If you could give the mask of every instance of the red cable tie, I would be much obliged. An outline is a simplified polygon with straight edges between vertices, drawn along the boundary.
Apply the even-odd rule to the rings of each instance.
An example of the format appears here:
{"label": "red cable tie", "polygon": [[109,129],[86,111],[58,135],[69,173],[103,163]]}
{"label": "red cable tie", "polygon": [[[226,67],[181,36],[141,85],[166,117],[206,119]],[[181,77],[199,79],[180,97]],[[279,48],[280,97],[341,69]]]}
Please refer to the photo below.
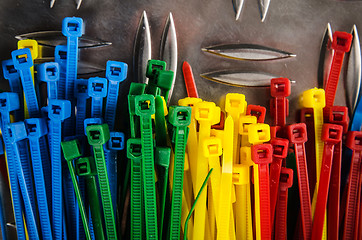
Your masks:
{"label": "red cable tie", "polygon": [[287,239],[287,217],[288,195],[288,188],[292,187],[293,183],[293,170],[288,168],[287,168],[282,167],[280,176],[279,193],[277,206],[276,217],[275,224],[276,222],[275,231],[275,240],[283,240]]}
{"label": "red cable tie", "polygon": [[271,144],[259,144],[257,145],[252,145],[251,150],[251,156],[254,163],[258,164],[259,174],[259,192],[260,198],[259,196],[260,202],[260,233],[261,239],[271,239],[270,212],[270,208],[269,175],[269,165],[272,161],[273,148]]}
{"label": "red cable tie", "polygon": [[336,31],[333,35],[332,48],[334,51],[333,58],[325,90],[326,107],[334,106],[333,105],[337,88],[340,74],[343,62],[343,59],[346,52],[349,52],[351,46],[352,36],[350,33]]}
{"label": "red cable tie", "polygon": [[265,119],[266,112],[266,108],[262,106],[257,105],[253,105],[251,104],[247,106],[246,116],[247,115],[255,116],[257,119],[257,123],[264,123]]}
{"label": "red cable tie", "polygon": [[313,108],[303,108],[300,112],[300,120],[301,122],[306,124],[307,128],[307,132],[308,140],[305,144],[305,148],[309,150],[306,153],[307,164],[308,168],[308,173],[310,190],[310,194],[313,195],[314,193],[314,189],[316,185],[316,163],[315,158],[316,154],[315,149],[315,135],[314,116],[314,112]]}
{"label": "red cable tie", "polygon": [[314,217],[313,221],[312,234],[312,240],[322,239],[324,221],[327,204],[328,195],[332,164],[335,144],[337,144],[342,141],[343,127],[335,124],[324,124],[322,131],[322,140],[324,143],[324,148],[320,174],[320,178]]}
{"label": "red cable tie", "polygon": [[289,114],[289,100],[285,98],[290,95],[291,91],[291,85],[289,79],[285,78],[273,78],[275,79],[271,79],[271,87],[270,87],[272,99],[270,101],[271,116],[272,116],[274,121],[274,125],[283,127],[286,123],[286,119]]}
{"label": "red cable tie", "polygon": [[308,139],[307,138],[307,134],[306,125],[303,123],[297,123],[299,124],[288,125],[288,133],[289,141],[294,144],[295,153],[297,169],[298,177],[300,204],[301,217],[302,227],[303,239],[309,240],[311,235],[312,229],[311,198],[310,200],[309,184],[306,159],[305,150],[305,143]]}
{"label": "red cable tie", "polygon": [[348,187],[348,191],[346,204],[344,226],[343,240],[349,239],[352,239],[354,235],[354,231],[356,231],[355,225],[357,213],[355,212],[357,211],[358,189],[361,167],[362,145],[362,132],[354,131],[349,131],[347,137],[346,146],[351,149],[353,152],[351,160],[351,164],[349,176]]}
{"label": "red cable tie", "polygon": [[358,196],[357,205],[358,203],[356,214],[357,212],[355,227],[356,225],[355,230],[356,228],[354,235],[354,239],[357,240],[362,238],[358,238],[359,234],[360,234],[361,228],[359,228],[361,219],[360,212],[361,214],[361,202],[362,180],[362,168],[360,171],[359,181]]}
{"label": "red cable tie", "polygon": [[[342,152],[342,141],[335,145],[334,150],[330,181],[328,201],[327,209],[328,225],[328,238],[331,240],[338,240],[339,236],[340,206],[340,201],[341,193],[340,195],[341,179],[341,174]],[[348,116],[348,108],[343,106],[333,106],[329,108],[324,108],[324,122],[329,123],[341,125],[343,128],[343,133],[346,133],[348,130],[349,117]]]}
{"label": "red cable tie", "polygon": [[271,225],[273,228],[274,224],[275,211],[278,195],[279,185],[279,181],[282,167],[282,163],[283,159],[287,157],[288,151],[289,141],[286,139],[277,138],[273,138],[270,142],[270,143],[273,147],[273,153],[272,162],[270,165],[270,199],[271,221]]}
{"label": "red cable tie", "polygon": [[182,67],[184,79],[188,96],[189,97],[197,98],[199,97],[198,94],[197,89],[194,78],[191,66],[190,65],[187,61],[184,61]]}

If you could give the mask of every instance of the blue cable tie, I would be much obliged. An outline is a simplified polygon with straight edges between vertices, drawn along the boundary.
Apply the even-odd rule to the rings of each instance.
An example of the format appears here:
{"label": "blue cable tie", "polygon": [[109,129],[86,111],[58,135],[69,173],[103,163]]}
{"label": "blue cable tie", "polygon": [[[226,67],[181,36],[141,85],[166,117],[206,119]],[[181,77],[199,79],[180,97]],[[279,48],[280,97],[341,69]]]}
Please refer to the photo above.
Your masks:
{"label": "blue cable tie", "polygon": [[19,72],[15,69],[14,64],[12,59],[7,59],[9,60],[5,60],[2,62],[2,66],[4,78],[8,80],[11,92],[17,93],[19,95],[20,103],[20,107],[18,110],[14,111],[14,115],[15,121],[19,121],[23,119],[24,119],[24,105],[23,92],[21,84],[20,76]]}
{"label": "blue cable tie", "polygon": [[83,28],[83,19],[76,17],[65,17],[62,23],[62,32],[65,37],[67,37],[67,55],[66,76],[66,80],[65,82],[66,86],[65,91],[65,95],[66,99],[72,100],[74,96],[74,83],[77,78],[77,74],[78,52],[78,38],[82,36]]}
{"label": "blue cable tie", "polygon": [[55,59],[55,63],[56,61],[59,65],[59,68],[60,72],[58,84],[58,99],[65,99],[66,78],[67,55],[67,46],[63,45],[59,45],[55,47],[55,54],[54,52]]}
{"label": "blue cable tie", "polygon": [[103,100],[107,95],[107,78],[94,77],[93,78],[89,78],[88,85],[88,95],[92,98],[91,111],[91,117],[94,118],[102,118],[103,104]]}
{"label": "blue cable tie", "polygon": [[119,92],[119,84],[124,81],[127,77],[127,74],[128,66],[126,63],[114,61],[107,61],[106,70],[106,79],[107,77],[109,83],[108,87],[108,91],[105,110],[105,116],[104,118],[106,123],[108,124],[110,131],[113,131],[114,129],[116,114],[117,104]]}
{"label": "blue cable tie", "polygon": [[44,150],[42,149],[40,143],[40,139],[45,136],[48,132],[46,122],[46,120],[42,118],[33,118],[29,119],[25,119],[25,123],[27,130],[31,154],[35,184],[37,200],[42,233],[42,237],[45,239],[52,239],[52,233],[50,217],[49,212],[49,204],[50,196],[48,199],[47,194],[43,168],[42,156],[45,152],[48,156],[46,145]]}
{"label": "blue cable tie", "polygon": [[37,74],[40,81],[46,82],[47,86],[47,93],[48,99],[58,99],[57,95],[58,83],[60,75],[60,71],[59,64],[55,62],[48,62],[38,65],[37,70]]}
{"label": "blue cable tie", "polygon": [[20,49],[12,51],[12,57],[14,64],[15,69],[19,70],[21,80],[26,101],[30,118],[39,117],[40,115],[40,111],[37,97],[30,68],[33,66],[33,62],[30,50],[31,49],[25,48],[24,49]]}
{"label": "blue cable tie", "polygon": [[8,135],[11,142],[11,145],[13,149],[14,159],[17,166],[17,171],[20,188],[22,193],[25,210],[25,215],[29,237],[31,239],[39,239],[39,235],[36,221],[35,216],[36,212],[33,210],[32,205],[30,199],[30,193],[27,186],[26,181],[24,177],[23,167],[21,162],[21,158],[19,150],[18,142],[27,139],[27,134],[24,122],[17,122],[13,123],[7,125],[7,127],[3,133]]}
{"label": "blue cable tie", "polygon": [[1,123],[0,125],[7,155],[7,162],[9,174],[10,183],[12,195],[12,199],[14,211],[15,221],[17,229],[17,235],[18,239],[25,239],[25,229],[23,219],[22,210],[22,206],[20,190],[16,170],[16,165],[14,157],[13,148],[12,149],[10,138],[7,131],[4,131],[10,122],[10,112],[18,110],[20,105],[19,100],[19,96],[15,93],[4,92],[0,94],[0,103]]}
{"label": "blue cable tie", "polygon": [[[110,132],[110,139],[107,143],[107,145],[105,149],[105,158],[107,169],[110,187],[112,202],[114,210],[115,209],[117,209],[117,185],[118,187],[117,180],[118,180],[117,175],[117,152],[124,149],[124,144],[125,138],[124,133],[120,132]],[[116,216],[116,211],[114,213]]]}
{"label": "blue cable tie", "polygon": [[84,121],[84,135],[86,135],[86,127],[92,125],[99,125],[103,124],[103,119],[101,118],[86,118]]}
{"label": "blue cable tie", "polygon": [[86,79],[76,79],[75,83],[75,87],[74,92],[76,100],[77,98],[77,102],[76,109],[77,107],[76,122],[76,135],[84,135],[84,121],[86,117],[86,107],[87,99],[89,98],[88,91],[88,80]]}
{"label": "blue cable tie", "polygon": [[51,136],[50,147],[51,160],[52,168],[52,194],[53,232],[54,239],[58,240],[62,239],[63,233],[63,226],[62,228],[63,220],[63,205],[62,182],[62,171],[61,144],[62,121],[70,117],[71,113],[71,105],[70,101],[66,100],[57,100],[53,99],[49,101],[48,110],[48,114],[50,122],[49,132]]}

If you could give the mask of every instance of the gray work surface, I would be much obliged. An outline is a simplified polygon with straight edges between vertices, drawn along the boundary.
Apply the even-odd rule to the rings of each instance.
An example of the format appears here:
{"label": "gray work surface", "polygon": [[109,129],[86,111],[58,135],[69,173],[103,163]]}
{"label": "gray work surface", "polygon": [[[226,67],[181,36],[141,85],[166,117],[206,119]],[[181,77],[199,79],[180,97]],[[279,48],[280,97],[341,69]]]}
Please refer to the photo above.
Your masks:
{"label": "gray work surface", "polygon": [[[182,61],[188,61],[192,67],[200,97],[205,100],[215,101],[218,105],[226,93],[233,92],[245,94],[248,103],[265,106],[268,110],[270,96],[268,88],[241,88],[222,85],[202,79],[199,75],[206,72],[230,69],[255,70],[273,73],[297,81],[292,86],[292,93],[290,97],[290,116],[287,122],[294,122],[295,114],[298,107],[298,96],[303,91],[317,86],[317,73],[320,44],[327,22],[331,23],[333,31],[350,31],[354,23],[362,33],[362,1],[304,0],[271,0],[269,11],[264,24],[260,20],[258,2],[254,0],[246,0],[240,19],[236,22],[231,0],[155,0],[151,1],[131,0],[84,0],[78,11],[73,0],[56,0],[54,7],[49,9],[49,0],[0,0],[0,60],[10,59],[12,50],[17,49],[15,35],[29,32],[45,30],[61,30],[62,18],[70,16],[82,17],[85,23],[85,34],[112,42],[113,45],[105,48],[81,50],[81,58],[98,65],[105,66],[107,60],[123,61],[129,64],[128,83],[123,84],[126,89],[132,80],[133,70],[132,61],[133,43],[141,13],[146,10],[150,24],[152,41],[152,57],[158,59],[162,31],[169,12],[173,13],[178,41],[178,69],[175,88],[171,104],[176,104],[179,99],[187,96],[181,70]],[[252,62],[230,60],[202,52],[201,47],[228,43],[250,43],[268,46],[294,53],[298,57],[276,61]],[[343,85],[339,85],[335,105],[345,105]],[[8,89],[7,82],[1,77],[1,89]],[[125,112],[126,104],[120,106]]]}

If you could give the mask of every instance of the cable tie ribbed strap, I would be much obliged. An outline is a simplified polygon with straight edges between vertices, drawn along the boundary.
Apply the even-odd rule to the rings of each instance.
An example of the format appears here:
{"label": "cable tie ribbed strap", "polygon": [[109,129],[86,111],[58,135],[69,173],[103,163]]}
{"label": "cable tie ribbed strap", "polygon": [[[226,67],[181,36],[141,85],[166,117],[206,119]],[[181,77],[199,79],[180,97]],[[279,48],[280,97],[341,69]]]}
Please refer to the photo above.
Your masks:
{"label": "cable tie ribbed strap", "polygon": [[101,125],[91,125],[86,127],[87,137],[89,143],[93,148],[94,157],[96,164],[101,195],[106,229],[108,239],[117,239],[116,227],[115,224],[114,213],[110,189],[108,175],[105,161],[103,145],[110,139],[109,131],[107,123]]}
{"label": "cable tie ribbed strap", "polygon": [[59,64],[55,62],[47,62],[37,66],[37,71],[38,77],[40,81],[46,82],[47,86],[47,93],[48,99],[57,99],[58,97],[58,84],[60,73],[60,71]]}
{"label": "cable tie ribbed strap", "polygon": [[53,226],[53,231],[54,239],[62,239],[63,233],[63,210],[62,177],[62,167],[61,148],[60,144],[62,139],[62,122],[66,119],[70,117],[71,113],[71,105],[70,101],[66,100],[57,100],[53,99],[49,101],[48,110],[48,116],[50,120],[49,129],[50,140],[49,142],[51,159],[52,171],[52,213],[53,218],[52,222]]}
{"label": "cable tie ribbed strap", "polygon": [[271,116],[273,117],[274,125],[283,127],[286,123],[286,119],[289,114],[289,100],[285,98],[290,95],[291,91],[291,84],[288,78],[275,78],[271,80],[271,88],[270,86],[271,96],[273,97],[270,101]]}
{"label": "cable tie ribbed strap", "polygon": [[294,146],[297,167],[298,177],[299,191],[300,203],[301,221],[302,225],[303,239],[310,239],[312,230],[312,223],[311,204],[307,166],[305,151],[305,145],[304,145],[307,140],[307,135],[306,124],[302,123],[297,124],[289,125],[287,129],[289,140]]}
{"label": "cable tie ribbed strap", "polygon": [[351,159],[351,163],[349,177],[347,198],[345,212],[345,216],[343,232],[343,239],[352,239],[356,230],[357,230],[355,224],[357,213],[358,187],[360,175],[362,151],[362,132],[350,131],[347,136],[346,146],[353,151]]}
{"label": "cable tie ribbed strap", "polygon": [[115,120],[116,116],[116,112],[119,90],[119,84],[124,81],[127,77],[128,66],[126,63],[114,61],[107,61],[106,70],[106,77],[108,80],[108,90],[105,111],[105,118],[104,116],[105,121],[109,126],[110,131],[114,131]]}
{"label": "cable tie ribbed strap", "polygon": [[47,146],[40,144],[40,139],[45,136],[48,132],[46,120],[42,118],[32,118],[24,120],[26,127],[28,136],[32,162],[34,179],[40,220],[42,233],[43,238],[48,239],[52,239],[52,231],[49,210],[48,199],[50,200],[50,195],[48,198],[46,192],[47,188],[44,175],[43,164],[42,159],[42,155],[46,154],[48,158],[49,156]]}
{"label": "cable tie ribbed strap", "polygon": [[352,40],[353,36],[349,33],[336,31],[333,35],[332,48],[334,52],[332,61],[330,71],[325,89],[326,95],[326,106],[329,107],[333,106],[336,92],[338,84],[340,74],[343,63],[343,59],[346,52],[349,52],[351,45]]}
{"label": "cable tie ribbed strap", "polygon": [[275,230],[275,240],[282,240],[287,239],[287,217],[288,195],[288,190],[293,184],[293,170],[291,169],[282,167],[280,176],[278,200],[276,209]]}
{"label": "cable tie ribbed strap", "polygon": [[14,64],[14,66],[19,72],[22,84],[26,102],[28,109],[29,115],[31,118],[40,116],[40,111],[37,97],[33,81],[33,77],[31,71],[31,67],[33,67],[33,61],[30,50],[31,49],[25,48],[24,49],[14,50],[12,53],[12,57]]}
{"label": "cable tie ribbed strap", "polygon": [[320,178],[317,197],[316,208],[313,221],[312,234],[312,239],[321,239],[323,234],[323,227],[325,219],[329,187],[331,172],[334,150],[334,146],[342,140],[343,128],[342,126],[333,124],[324,124],[322,132],[322,141],[324,141],[324,148],[322,164],[320,174],[321,172]]}

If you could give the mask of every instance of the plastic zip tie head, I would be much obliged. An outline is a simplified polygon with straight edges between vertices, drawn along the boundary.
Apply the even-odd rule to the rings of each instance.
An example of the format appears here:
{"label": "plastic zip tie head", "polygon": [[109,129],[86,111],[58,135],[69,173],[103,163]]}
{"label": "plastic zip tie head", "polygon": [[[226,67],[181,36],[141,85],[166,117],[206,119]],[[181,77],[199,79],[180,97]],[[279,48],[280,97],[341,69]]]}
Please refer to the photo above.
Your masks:
{"label": "plastic zip tie head", "polygon": [[17,93],[7,92],[2,92],[4,93],[0,93],[0,111],[1,113],[10,112],[16,110],[18,110],[20,107],[19,97]]}
{"label": "plastic zip tie head", "polygon": [[247,116],[241,116],[239,119],[239,134],[248,134],[249,126],[252,124],[256,124],[257,122],[257,118],[255,116],[251,116],[245,115]]}
{"label": "plastic zip tie head", "polygon": [[353,36],[350,33],[337,31],[333,33],[333,40],[331,45],[332,49],[337,50],[335,51],[349,52],[350,50],[351,45]]}
{"label": "plastic zip tie head", "polygon": [[217,157],[222,155],[222,140],[219,138],[213,137],[208,138],[204,139],[203,144],[203,149],[204,155],[206,158]]}
{"label": "plastic zip tie head", "polygon": [[273,157],[276,158],[286,158],[288,153],[288,150],[289,142],[287,139],[277,138],[273,138],[270,142],[270,143],[273,147]]}
{"label": "plastic zip tie head", "polygon": [[19,70],[23,70],[30,69],[33,65],[33,60],[30,49],[26,48],[22,49],[20,49],[12,51],[12,57],[14,64],[15,69]]}
{"label": "plastic zip tie head", "polygon": [[127,77],[128,66],[127,64],[123,62],[113,61],[107,61],[106,68],[106,77],[109,81],[120,82],[124,81]]}
{"label": "plastic zip tie head", "polygon": [[124,133],[120,132],[110,132],[110,138],[107,144],[108,149],[111,150],[117,151],[122,150],[124,149],[124,145],[125,139]]}
{"label": "plastic zip tie head", "polygon": [[55,47],[54,58],[55,58],[55,62],[57,62],[62,65],[65,65],[67,61],[67,46],[65,45],[59,45]]}
{"label": "plastic zip tie head", "polygon": [[287,130],[288,137],[291,143],[295,144],[299,144],[307,142],[308,138],[307,137],[307,132],[305,123],[300,123],[296,124],[288,125]]}
{"label": "plastic zip tie head", "polygon": [[60,73],[59,64],[56,62],[45,62],[47,63],[39,64],[37,67],[37,71],[38,77],[41,81],[48,82],[57,82],[59,79]]}
{"label": "plastic zip tie head", "polygon": [[291,93],[291,85],[289,79],[285,78],[273,78],[275,79],[271,79],[271,87],[270,85],[271,96],[276,98],[283,97],[288,97]]}
{"label": "plastic zip tie head", "polygon": [[89,97],[88,92],[88,79],[77,79],[75,80],[74,89],[74,94],[76,98],[80,98],[87,99]]}
{"label": "plastic zip tie head", "polygon": [[229,93],[226,95],[225,102],[225,111],[228,113],[233,111],[234,112],[238,112],[236,113],[241,114],[245,113],[246,109],[245,108],[245,96],[244,94],[234,93]]}
{"label": "plastic zip tie head", "polygon": [[83,33],[83,21],[81,18],[75,17],[67,17],[63,19],[62,26],[62,32],[64,36],[69,37],[81,37]]}
{"label": "plastic zip tie head", "polygon": [[324,89],[320,89],[315,88],[311,89],[304,91],[300,97],[299,102],[300,100],[300,104],[303,108],[307,108],[320,109],[324,108],[326,104],[325,103],[325,93]]}
{"label": "plastic zip tie head", "polygon": [[154,85],[160,88],[163,92],[163,96],[167,97],[165,96],[169,93],[168,92],[172,87],[173,82],[174,72],[169,70],[156,70],[156,77],[154,78],[150,78],[149,86],[150,85]]}
{"label": "plastic zip tie head", "polygon": [[138,116],[150,116],[154,114],[155,112],[155,100],[153,95],[145,94],[141,95],[135,96],[134,101],[134,105],[135,109],[134,113]]}
{"label": "plastic zip tie head", "polygon": [[362,132],[356,131],[351,131],[349,132],[348,133],[346,142],[346,146],[351,149],[357,151],[362,151]]}
{"label": "plastic zip tie head", "polygon": [[[18,48],[18,49],[22,49],[27,48],[30,50],[32,58],[34,59],[38,58],[39,54],[39,49],[38,42],[36,40],[30,39],[26,39],[22,40],[19,40],[17,44]],[[41,52],[40,53],[41,55]]]}
{"label": "plastic zip tie head", "polygon": [[247,107],[246,114],[247,115],[255,116],[257,119],[257,123],[264,123],[265,119],[266,112],[266,108],[262,106],[249,104]]}
{"label": "plastic zip tie head", "polygon": [[334,124],[342,125],[343,127],[343,133],[347,133],[348,129],[349,121],[348,108],[343,106],[333,106],[331,107],[326,107],[323,109],[324,117],[324,121],[329,123]]}
{"label": "plastic zip tie head", "polygon": [[97,98],[105,98],[107,95],[107,78],[93,77],[88,80],[88,94],[90,97]]}
{"label": "plastic zip tie head", "polygon": [[281,170],[280,176],[279,185],[281,189],[285,190],[292,187],[293,185],[293,169],[287,168],[282,167]]}
{"label": "plastic zip tie head", "polygon": [[27,138],[27,133],[26,129],[25,124],[24,122],[15,122],[17,123],[12,123],[7,126],[7,131],[8,131],[11,142],[14,143],[23,140]]}
{"label": "plastic zip tie head", "polygon": [[77,158],[81,157],[80,149],[80,145],[78,140],[73,140],[69,141],[65,141],[61,142],[61,146],[63,151],[63,153],[65,160],[70,161],[71,161]]}
{"label": "plastic zip tie head", "polygon": [[77,175],[80,176],[86,177],[91,176],[96,176],[97,174],[95,163],[93,157],[81,157],[83,158],[79,158],[74,161],[75,169]]}
{"label": "plastic zip tie head", "polygon": [[89,144],[93,146],[96,145],[98,146],[101,145],[105,144],[110,138],[110,136],[109,129],[107,124],[103,124],[99,125],[91,125],[86,127],[87,136]]}
{"label": "plastic zip tie head", "polygon": [[[195,107],[195,119],[201,122],[209,122],[212,124],[210,125],[216,124],[215,119],[216,119],[215,114],[217,114],[215,108],[216,110],[216,106],[215,103],[211,102],[208,102],[204,101],[206,102],[201,102],[196,104]],[[220,120],[220,115],[219,118]]]}
{"label": "plastic zip tie head", "polygon": [[127,158],[132,159],[138,159],[142,157],[142,142],[140,138],[131,138],[127,140]]}
{"label": "plastic zip tie head", "polygon": [[190,107],[180,106],[171,106],[169,110],[168,121],[175,127],[186,127],[190,125],[191,121],[191,109]]}
{"label": "plastic zip tie head", "polygon": [[2,61],[2,66],[4,78],[8,80],[20,77],[18,72],[15,68],[13,61],[13,59],[10,59]]}
{"label": "plastic zip tie head", "polygon": [[103,120],[100,118],[86,118],[84,121],[84,134],[87,135],[87,133],[86,129],[88,126],[95,125],[99,125],[103,123]]}
{"label": "plastic zip tie head", "polygon": [[252,145],[251,150],[251,155],[252,161],[256,164],[267,164],[272,162],[273,149],[271,144],[259,144],[255,145]]}
{"label": "plastic zip tie head", "polygon": [[248,131],[248,133],[249,143],[254,144],[262,144],[260,143],[268,142],[270,139],[270,127],[268,124],[258,123],[256,124],[250,124]]}
{"label": "plastic zip tie head", "polygon": [[48,110],[48,115],[51,120],[63,121],[64,120],[70,117],[71,113],[71,102],[67,100],[64,100],[52,99],[49,101]]}
{"label": "plastic zip tie head", "polygon": [[147,77],[151,79],[151,78],[155,78],[158,70],[165,70],[166,68],[166,62],[159,60],[155,60],[151,59],[153,60],[149,60],[147,65],[146,76]]}
{"label": "plastic zip tie head", "polygon": [[331,124],[325,124],[323,125],[322,134],[322,141],[323,141],[327,144],[331,144],[333,145],[339,143],[342,139],[343,132],[343,128],[341,125]]}
{"label": "plastic zip tie head", "polygon": [[47,123],[46,125],[46,120],[42,118],[31,118],[29,119],[25,119],[24,121],[26,125],[27,133],[29,138],[40,138],[48,134]]}

